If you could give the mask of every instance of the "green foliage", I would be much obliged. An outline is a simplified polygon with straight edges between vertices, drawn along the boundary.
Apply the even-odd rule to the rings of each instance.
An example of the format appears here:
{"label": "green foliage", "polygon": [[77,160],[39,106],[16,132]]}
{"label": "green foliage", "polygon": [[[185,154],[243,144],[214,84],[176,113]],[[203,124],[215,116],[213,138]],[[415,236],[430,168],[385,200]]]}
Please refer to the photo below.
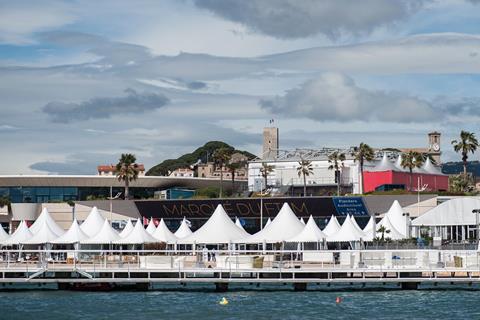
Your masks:
{"label": "green foliage", "polygon": [[196,191],[196,194],[194,198],[218,198],[220,192],[219,187],[210,186],[210,187],[201,188]]}
{"label": "green foliage", "polygon": [[250,159],[256,158],[254,157],[256,156],[246,151],[237,150],[231,146],[223,142],[219,141],[209,141],[204,146],[200,147],[191,153],[186,154],[176,159],[170,159],[166,160],[155,166],[150,169],[146,174],[151,176],[168,175],[168,171],[173,171],[179,168],[183,168],[188,167],[193,164],[200,160],[205,163],[207,159],[207,152],[208,154],[208,160],[213,162],[213,155],[216,150],[221,148],[225,148],[231,151],[232,153],[237,152],[242,153]]}
{"label": "green foliage", "polygon": [[471,178],[472,177],[461,175],[457,175],[453,176],[449,176],[449,190],[450,192],[459,193],[463,193],[467,192],[472,191],[473,187],[472,188],[473,182]]}

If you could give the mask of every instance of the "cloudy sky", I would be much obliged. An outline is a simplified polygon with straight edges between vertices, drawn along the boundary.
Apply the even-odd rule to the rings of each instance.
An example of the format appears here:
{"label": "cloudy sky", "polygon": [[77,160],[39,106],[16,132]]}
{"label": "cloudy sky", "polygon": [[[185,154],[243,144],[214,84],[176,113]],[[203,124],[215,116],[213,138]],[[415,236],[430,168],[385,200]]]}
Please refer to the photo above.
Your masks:
{"label": "cloudy sky", "polygon": [[0,0],[0,134],[2,142],[0,174],[78,173],[95,173],[96,164],[115,162],[121,152],[135,152],[139,161],[149,167],[161,161],[190,151],[210,140],[221,140],[260,155],[261,131],[272,117],[280,129],[282,148],[334,146],[345,147],[364,142],[376,147],[425,147],[427,131],[436,130],[442,133],[443,161],[457,159],[449,143],[463,129],[476,131],[480,117],[480,1],[475,0],[190,0],[16,1]]}

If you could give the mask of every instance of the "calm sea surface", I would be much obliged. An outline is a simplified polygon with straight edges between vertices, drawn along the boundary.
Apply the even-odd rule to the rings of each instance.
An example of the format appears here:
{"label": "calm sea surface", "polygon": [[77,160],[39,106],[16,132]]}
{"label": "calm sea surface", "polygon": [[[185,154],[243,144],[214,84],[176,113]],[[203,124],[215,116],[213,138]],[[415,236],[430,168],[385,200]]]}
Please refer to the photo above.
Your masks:
{"label": "calm sea surface", "polygon": [[[398,290],[386,291],[382,290],[364,291],[318,291],[294,292],[289,290],[277,291],[236,290],[225,293],[217,293],[207,290],[191,288],[186,291],[171,290],[165,291],[131,292],[80,292],[58,291],[18,291],[0,292],[0,319],[137,319],[290,319],[480,319],[480,291],[470,290],[436,290],[402,291]],[[217,304],[224,295],[230,302],[225,306]],[[338,295],[343,298],[342,304],[336,304],[335,300]]]}

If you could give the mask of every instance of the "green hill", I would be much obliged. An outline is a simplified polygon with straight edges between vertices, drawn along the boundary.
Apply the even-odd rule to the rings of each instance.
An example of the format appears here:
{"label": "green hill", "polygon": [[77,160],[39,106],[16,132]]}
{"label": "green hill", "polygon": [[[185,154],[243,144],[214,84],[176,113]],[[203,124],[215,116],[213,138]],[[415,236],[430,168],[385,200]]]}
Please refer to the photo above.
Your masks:
{"label": "green hill", "polygon": [[219,141],[209,141],[204,146],[200,147],[191,153],[185,154],[180,157],[176,159],[168,159],[153,167],[147,171],[146,175],[151,176],[155,176],[168,175],[168,172],[174,170],[178,168],[187,167],[195,163],[200,159],[204,164],[206,161],[208,152],[209,161],[212,161],[212,156],[215,150],[223,147],[229,149],[233,152],[237,152],[241,153],[245,155],[250,159],[256,158],[256,156],[246,151],[237,150],[233,147],[223,142]]}

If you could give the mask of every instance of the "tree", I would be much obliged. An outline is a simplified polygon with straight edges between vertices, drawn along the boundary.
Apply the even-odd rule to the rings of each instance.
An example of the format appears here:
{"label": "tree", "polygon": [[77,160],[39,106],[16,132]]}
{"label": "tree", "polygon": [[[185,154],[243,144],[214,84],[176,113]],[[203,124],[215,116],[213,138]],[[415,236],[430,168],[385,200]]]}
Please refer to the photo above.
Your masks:
{"label": "tree", "polygon": [[387,234],[391,232],[391,231],[384,226],[380,226],[377,230],[377,232],[381,233],[381,237],[380,239],[382,242],[385,241],[385,234]]}
{"label": "tree", "polygon": [[231,150],[227,148],[221,147],[223,148],[216,149],[213,154],[213,158],[216,165],[216,166],[220,168],[220,186],[219,197],[222,198],[223,196],[223,170],[225,165],[229,160],[231,156]]}
{"label": "tree", "polygon": [[138,166],[136,163],[136,159],[135,155],[127,153],[128,154],[122,154],[116,166],[116,175],[118,180],[124,182],[125,184],[124,199],[127,200],[129,199],[129,188],[130,182],[137,179],[140,171]]}
{"label": "tree", "polygon": [[2,207],[7,206],[7,210],[9,215],[11,214],[11,201],[9,197],[7,196],[2,196],[4,197],[0,197],[0,208],[4,208]]}
{"label": "tree", "polygon": [[235,173],[241,168],[242,164],[238,162],[229,162],[226,166],[229,171],[231,174],[232,187],[232,191],[234,190],[235,184]]}
{"label": "tree", "polygon": [[337,196],[340,196],[341,171],[341,167],[343,167],[344,163],[343,163],[346,159],[345,153],[341,153],[337,151],[336,151],[334,152],[328,156],[328,161],[331,165],[327,168],[330,170],[334,170],[335,174],[335,181],[337,184]]}
{"label": "tree", "polygon": [[261,176],[264,178],[264,188],[267,189],[268,185],[268,176],[273,170],[273,166],[269,165],[266,163],[262,163],[262,167],[260,169]]}
{"label": "tree", "polygon": [[402,154],[402,158],[401,165],[404,168],[408,169],[410,174],[410,191],[414,190],[413,189],[412,180],[413,173],[413,169],[417,168],[421,168],[424,162],[423,157],[420,153],[412,150]]}
{"label": "tree", "polygon": [[462,130],[460,134],[460,140],[454,140],[451,142],[453,146],[455,152],[461,153],[462,157],[463,166],[464,172],[464,176],[467,177],[467,168],[468,154],[471,153],[473,154],[479,146],[478,141],[474,133],[468,132]]}
{"label": "tree", "polygon": [[363,177],[364,165],[365,161],[373,161],[374,159],[374,151],[369,145],[362,142],[359,146],[354,148],[354,151],[352,155],[354,156],[354,160],[359,162],[360,172],[361,184],[360,182],[361,190],[360,194],[361,192],[363,195],[364,189],[364,181]]}
{"label": "tree", "polygon": [[313,174],[313,169],[312,162],[308,160],[301,159],[298,163],[299,165],[297,168],[297,173],[299,177],[302,176],[303,176],[304,191],[303,195],[306,196],[306,176],[308,176],[311,174]]}

